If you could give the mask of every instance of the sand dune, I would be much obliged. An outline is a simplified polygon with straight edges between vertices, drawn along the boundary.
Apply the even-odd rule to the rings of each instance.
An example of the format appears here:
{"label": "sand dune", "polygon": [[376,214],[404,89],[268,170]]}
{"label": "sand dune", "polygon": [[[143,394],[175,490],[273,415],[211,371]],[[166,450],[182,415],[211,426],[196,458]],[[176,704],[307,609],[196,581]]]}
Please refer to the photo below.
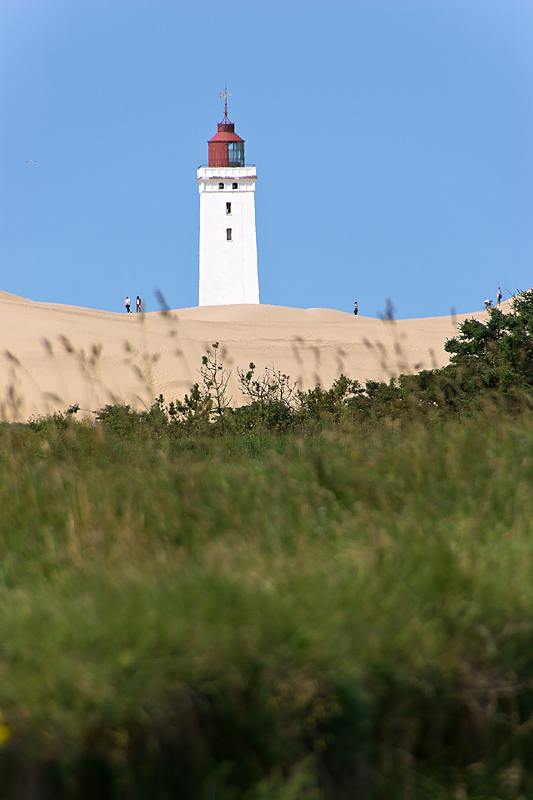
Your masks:
{"label": "sand dune", "polygon": [[[109,402],[124,402],[138,407],[149,406],[155,396],[162,392],[167,401],[184,394],[197,379],[201,358],[212,342],[219,341],[225,366],[246,368],[252,360],[260,371],[268,364],[287,374],[303,389],[319,383],[328,387],[341,372],[364,383],[368,379],[383,380],[399,373],[446,365],[448,358],[443,348],[447,338],[453,336],[460,321],[468,317],[485,318],[485,312],[449,317],[402,320],[393,323],[328,309],[298,309],[264,305],[217,306],[129,315],[55,304],[34,302],[0,291],[0,412],[3,418],[18,419],[63,409],[76,402],[89,413]],[[240,399],[234,373],[229,387],[237,403]]]}

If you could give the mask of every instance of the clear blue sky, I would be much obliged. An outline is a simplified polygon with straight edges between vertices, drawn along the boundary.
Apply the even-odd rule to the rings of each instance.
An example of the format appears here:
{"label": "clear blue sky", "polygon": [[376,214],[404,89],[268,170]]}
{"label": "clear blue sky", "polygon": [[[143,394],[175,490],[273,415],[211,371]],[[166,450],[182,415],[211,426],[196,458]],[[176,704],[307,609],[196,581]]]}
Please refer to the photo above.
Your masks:
{"label": "clear blue sky", "polygon": [[228,81],[229,114],[246,143],[246,161],[257,165],[256,212],[261,302],[277,305],[332,308],[351,312],[356,298],[363,315],[377,316],[390,297],[400,318],[474,311],[501,286],[505,293],[533,287],[533,3],[529,0],[267,0],[193,0],[0,0],[0,288],[32,299],[122,311],[125,294],[145,296],[149,310],[157,308],[153,290],[160,289],[173,309],[197,305],[199,204],[195,169],[207,161],[207,143],[224,113],[219,94]]}

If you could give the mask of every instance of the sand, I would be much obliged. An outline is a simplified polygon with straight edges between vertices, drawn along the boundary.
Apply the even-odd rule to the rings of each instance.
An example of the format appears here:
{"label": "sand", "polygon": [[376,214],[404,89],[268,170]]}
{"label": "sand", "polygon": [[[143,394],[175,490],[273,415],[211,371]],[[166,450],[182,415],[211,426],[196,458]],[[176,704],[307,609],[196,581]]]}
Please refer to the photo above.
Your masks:
{"label": "sand", "polygon": [[368,380],[386,380],[397,374],[444,366],[449,361],[443,345],[464,318],[486,319],[485,311],[451,317],[413,319],[389,322],[328,309],[300,309],[263,305],[217,306],[138,314],[113,313],[72,306],[35,302],[0,291],[0,417],[14,421],[64,409],[77,402],[87,417],[107,403],[120,402],[139,408],[148,407],[161,392],[167,401],[184,395],[199,378],[201,360],[211,343],[219,341],[224,366],[234,371],[228,387],[236,403],[241,403],[235,368],[247,369],[250,360],[256,364],[258,373],[270,364],[306,389],[319,383],[327,388],[342,373],[363,383]]}

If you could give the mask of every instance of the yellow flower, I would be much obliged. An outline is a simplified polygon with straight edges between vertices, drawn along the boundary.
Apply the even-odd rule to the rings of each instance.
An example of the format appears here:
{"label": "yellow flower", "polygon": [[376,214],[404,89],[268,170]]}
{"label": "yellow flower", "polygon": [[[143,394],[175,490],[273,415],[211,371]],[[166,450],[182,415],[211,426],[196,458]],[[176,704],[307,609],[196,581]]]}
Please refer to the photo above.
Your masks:
{"label": "yellow flower", "polygon": [[0,748],[11,738],[12,734],[10,728],[4,724],[3,719],[3,715],[0,710]]}

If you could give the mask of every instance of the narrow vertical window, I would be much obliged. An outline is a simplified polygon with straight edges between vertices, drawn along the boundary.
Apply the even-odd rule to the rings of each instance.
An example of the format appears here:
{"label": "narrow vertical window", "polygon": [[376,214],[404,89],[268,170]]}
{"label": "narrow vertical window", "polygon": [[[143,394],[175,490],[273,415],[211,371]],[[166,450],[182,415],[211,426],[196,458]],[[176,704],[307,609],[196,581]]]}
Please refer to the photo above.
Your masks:
{"label": "narrow vertical window", "polygon": [[231,214],[231,202],[226,202],[226,214],[229,215]]}
{"label": "narrow vertical window", "polygon": [[226,231],[227,241],[232,241],[232,230],[231,228],[227,228]]}

